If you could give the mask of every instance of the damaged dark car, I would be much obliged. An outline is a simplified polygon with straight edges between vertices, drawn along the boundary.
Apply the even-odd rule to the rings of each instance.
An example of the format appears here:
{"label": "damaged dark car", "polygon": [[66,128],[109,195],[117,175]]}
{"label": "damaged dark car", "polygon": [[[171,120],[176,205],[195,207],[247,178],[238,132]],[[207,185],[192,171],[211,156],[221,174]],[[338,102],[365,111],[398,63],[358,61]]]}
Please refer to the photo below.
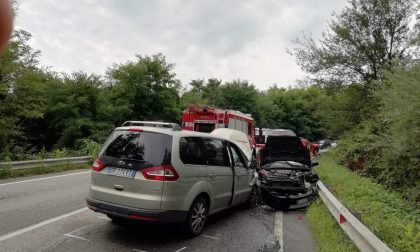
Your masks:
{"label": "damaged dark car", "polygon": [[312,169],[317,163],[312,163],[309,152],[303,145],[299,137],[295,136],[285,135],[277,136],[268,136],[265,147],[261,152],[261,163],[260,176],[262,200],[269,206],[275,209],[283,210],[304,208],[308,206],[317,194],[317,190],[316,183],[319,179]]}

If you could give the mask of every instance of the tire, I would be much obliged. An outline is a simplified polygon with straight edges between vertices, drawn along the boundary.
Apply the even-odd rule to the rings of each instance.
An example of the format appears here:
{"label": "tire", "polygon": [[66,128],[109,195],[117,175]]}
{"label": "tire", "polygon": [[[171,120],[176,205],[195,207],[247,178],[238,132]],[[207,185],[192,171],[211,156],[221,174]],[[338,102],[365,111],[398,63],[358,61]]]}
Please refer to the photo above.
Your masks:
{"label": "tire", "polygon": [[197,197],[194,201],[188,213],[187,218],[184,224],[184,228],[187,236],[192,237],[199,235],[203,230],[206,223],[207,218],[209,209],[208,208],[208,204],[206,200],[202,197]]}
{"label": "tire", "polygon": [[245,204],[247,208],[253,208],[257,206],[260,202],[260,194],[259,187],[255,186],[253,186],[251,190],[250,194]]}

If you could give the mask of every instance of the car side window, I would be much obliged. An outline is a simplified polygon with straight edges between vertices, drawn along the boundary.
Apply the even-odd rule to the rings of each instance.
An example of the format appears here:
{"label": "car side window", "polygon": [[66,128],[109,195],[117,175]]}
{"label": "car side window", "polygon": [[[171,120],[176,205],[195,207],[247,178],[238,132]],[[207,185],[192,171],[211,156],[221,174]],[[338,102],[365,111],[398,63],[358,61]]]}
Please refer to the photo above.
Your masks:
{"label": "car side window", "polygon": [[207,160],[207,164],[213,166],[230,166],[229,157],[227,150],[227,149],[221,140],[217,139],[206,138],[204,140],[206,148]]}
{"label": "car side window", "polygon": [[206,158],[204,146],[203,139],[199,137],[182,137],[179,141],[179,145],[180,157],[181,161],[185,164],[200,165],[206,165]]}
{"label": "car side window", "polygon": [[234,165],[237,166],[246,168],[247,166],[245,160],[238,147],[231,144],[230,143],[230,148],[232,155]]}

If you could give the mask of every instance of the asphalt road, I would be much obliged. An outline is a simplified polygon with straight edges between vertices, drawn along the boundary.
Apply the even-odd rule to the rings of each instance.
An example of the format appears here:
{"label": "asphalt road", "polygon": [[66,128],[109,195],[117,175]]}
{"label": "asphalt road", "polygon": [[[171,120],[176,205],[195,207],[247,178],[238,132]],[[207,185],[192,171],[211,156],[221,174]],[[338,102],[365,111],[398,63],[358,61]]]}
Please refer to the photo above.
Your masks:
{"label": "asphalt road", "polygon": [[210,217],[205,230],[202,235],[188,240],[182,235],[178,226],[174,225],[158,225],[133,223],[124,225],[117,225],[105,216],[87,209],[85,202],[90,174],[85,170],[68,172],[14,179],[0,180],[0,251],[179,251],[258,251],[270,236],[275,235],[283,246],[280,251],[318,251],[317,247],[306,224],[304,211],[277,212],[263,205],[253,209],[238,207]]}

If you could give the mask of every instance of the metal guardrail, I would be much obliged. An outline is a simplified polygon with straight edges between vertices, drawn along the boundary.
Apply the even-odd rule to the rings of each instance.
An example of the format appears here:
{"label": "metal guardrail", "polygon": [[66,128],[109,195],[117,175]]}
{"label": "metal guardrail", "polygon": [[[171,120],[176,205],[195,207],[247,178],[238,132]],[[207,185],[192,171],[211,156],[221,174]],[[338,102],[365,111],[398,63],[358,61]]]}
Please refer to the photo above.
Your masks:
{"label": "metal guardrail", "polygon": [[6,162],[2,162],[1,161],[0,166],[4,166],[11,167],[12,170],[17,170],[31,168],[38,167],[55,165],[69,163],[86,163],[91,162],[92,158],[91,156],[84,156],[82,157],[76,157],[58,158],[54,159],[32,160],[20,161]]}
{"label": "metal guardrail", "polygon": [[347,209],[339,202],[325,186],[321,181],[318,181],[318,191],[319,195],[329,209],[334,218],[336,219],[340,226],[345,232],[352,241],[353,241],[360,251],[365,252],[392,252],[392,250],[376,236],[365,226]]}

